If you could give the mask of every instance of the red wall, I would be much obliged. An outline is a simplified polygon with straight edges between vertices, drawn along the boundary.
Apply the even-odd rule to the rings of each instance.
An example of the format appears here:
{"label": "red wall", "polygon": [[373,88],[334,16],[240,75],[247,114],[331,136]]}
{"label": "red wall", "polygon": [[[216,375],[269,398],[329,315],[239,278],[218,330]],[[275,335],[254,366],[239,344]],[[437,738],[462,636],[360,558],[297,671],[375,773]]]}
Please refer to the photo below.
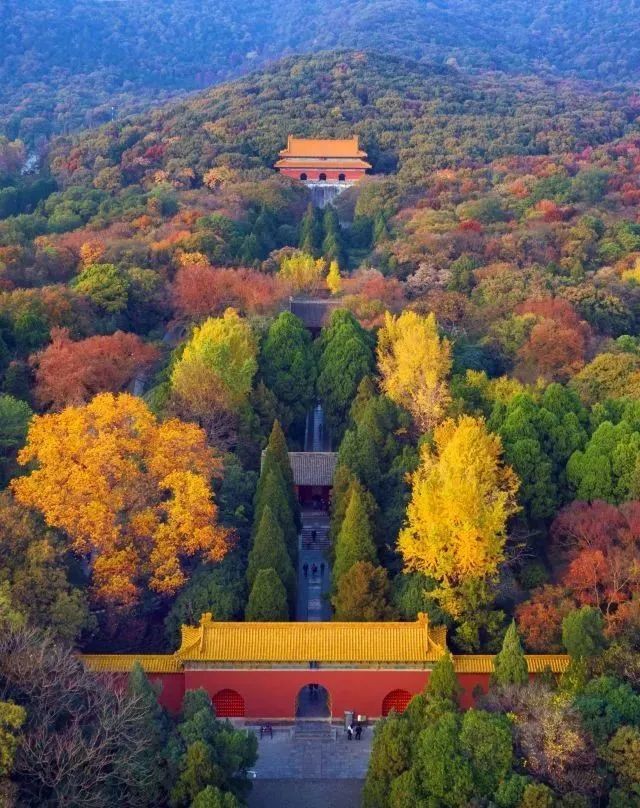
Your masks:
{"label": "red wall", "polygon": [[299,168],[294,169],[288,168],[281,168],[280,173],[294,179],[300,179],[300,175],[304,172],[307,176],[307,181],[318,181],[321,173],[325,173],[328,181],[333,181],[337,182],[340,174],[344,174],[346,181],[356,181],[365,176],[365,169],[332,169],[310,168],[309,169]]}
{"label": "red wall", "polygon": [[147,676],[152,683],[161,685],[159,699],[160,703],[169,711],[176,714],[181,708],[185,690],[185,682],[184,673],[161,674],[156,674],[152,673]]}
{"label": "red wall", "polygon": [[429,671],[379,670],[294,670],[278,669],[250,670],[234,669],[230,670],[185,670],[185,684],[187,689],[204,688],[211,696],[225,688],[236,690],[245,699],[245,717],[272,719],[290,719],[295,717],[296,701],[298,694],[303,687],[311,683],[316,683],[326,688],[330,695],[331,714],[335,718],[342,718],[346,709],[375,718],[381,715],[383,698],[392,690],[404,689],[413,694],[421,692],[429,678]]}
{"label": "red wall", "polygon": [[[149,674],[149,680],[161,686],[159,701],[173,714],[180,710],[185,690],[203,688],[213,697],[219,691],[227,688],[237,691],[245,701],[245,718],[290,719],[295,718],[296,700],[301,689],[311,683],[321,684],[329,692],[332,717],[342,719],[345,709],[374,718],[381,717],[383,698],[393,690],[402,689],[414,695],[422,691],[429,678],[430,672],[417,670],[309,670],[266,669],[262,670],[221,669],[217,670],[187,670],[183,673],[163,674]],[[460,704],[465,710],[475,704],[474,691],[479,688],[486,693],[489,683],[489,674],[458,674],[461,687]]]}

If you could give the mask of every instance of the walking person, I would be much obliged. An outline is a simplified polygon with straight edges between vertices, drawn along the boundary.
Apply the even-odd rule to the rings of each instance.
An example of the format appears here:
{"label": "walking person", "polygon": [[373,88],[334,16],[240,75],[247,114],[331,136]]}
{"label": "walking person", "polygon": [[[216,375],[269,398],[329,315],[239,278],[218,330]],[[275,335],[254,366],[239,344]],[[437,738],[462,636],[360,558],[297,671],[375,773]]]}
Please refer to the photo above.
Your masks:
{"label": "walking person", "polygon": [[316,564],[314,562],[311,569],[312,573],[312,577],[315,578],[317,574],[318,570],[318,568]]}
{"label": "walking person", "polygon": [[362,732],[363,728],[360,722],[357,722],[355,728],[355,738],[357,741],[361,740]]}
{"label": "walking person", "polygon": [[353,724],[349,724],[347,728],[347,740],[350,741],[353,739]]}

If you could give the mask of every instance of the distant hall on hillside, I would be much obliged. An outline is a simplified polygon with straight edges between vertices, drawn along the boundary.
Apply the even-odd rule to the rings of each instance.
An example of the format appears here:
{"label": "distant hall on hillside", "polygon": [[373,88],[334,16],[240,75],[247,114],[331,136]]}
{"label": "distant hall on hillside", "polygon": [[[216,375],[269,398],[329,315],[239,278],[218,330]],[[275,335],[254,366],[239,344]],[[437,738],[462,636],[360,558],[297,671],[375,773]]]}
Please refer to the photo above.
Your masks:
{"label": "distant hall on hillside", "polygon": [[357,136],[347,139],[307,139],[299,138],[289,135],[287,147],[280,152],[280,158],[274,166],[282,174],[307,183],[337,183],[349,185],[360,181],[371,166],[366,160],[367,153],[360,149]]}

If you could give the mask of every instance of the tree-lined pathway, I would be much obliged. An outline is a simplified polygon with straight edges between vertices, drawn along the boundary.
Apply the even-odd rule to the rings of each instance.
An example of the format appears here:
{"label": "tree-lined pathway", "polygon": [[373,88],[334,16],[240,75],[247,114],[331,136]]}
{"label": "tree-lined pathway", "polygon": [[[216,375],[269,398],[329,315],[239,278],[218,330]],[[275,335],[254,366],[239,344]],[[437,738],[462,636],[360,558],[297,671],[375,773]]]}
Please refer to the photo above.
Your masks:
{"label": "tree-lined pathway", "polygon": [[[299,543],[298,582],[298,597],[296,615],[297,621],[326,621],[331,619],[331,611],[328,599],[330,588],[330,569],[326,553],[329,546],[329,517],[326,512],[319,510],[304,510],[302,514],[302,528]],[[315,566],[316,574],[312,574]]]}

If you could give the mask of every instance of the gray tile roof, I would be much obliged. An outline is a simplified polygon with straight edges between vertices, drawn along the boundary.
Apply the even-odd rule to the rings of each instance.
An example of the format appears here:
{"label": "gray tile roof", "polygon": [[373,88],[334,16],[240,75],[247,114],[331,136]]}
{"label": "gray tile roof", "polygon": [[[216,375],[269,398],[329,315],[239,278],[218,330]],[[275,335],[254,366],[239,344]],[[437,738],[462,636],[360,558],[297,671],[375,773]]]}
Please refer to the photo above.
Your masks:
{"label": "gray tile roof", "polygon": [[294,478],[294,484],[300,486],[332,486],[333,478],[337,462],[337,453],[331,452],[290,452],[289,456]]}
{"label": "gray tile roof", "polygon": [[299,317],[307,328],[321,328],[327,324],[331,315],[332,311],[340,306],[340,301],[329,299],[308,299],[290,298],[289,304],[290,312]]}

